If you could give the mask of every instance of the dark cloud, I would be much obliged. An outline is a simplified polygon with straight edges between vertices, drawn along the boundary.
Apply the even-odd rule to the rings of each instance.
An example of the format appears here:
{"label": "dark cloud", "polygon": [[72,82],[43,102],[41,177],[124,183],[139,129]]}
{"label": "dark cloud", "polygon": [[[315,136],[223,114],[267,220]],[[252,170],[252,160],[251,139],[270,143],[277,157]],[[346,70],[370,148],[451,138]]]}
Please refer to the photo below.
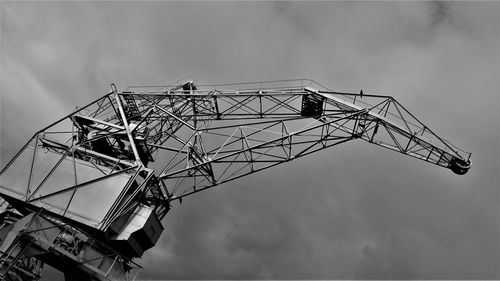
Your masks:
{"label": "dark cloud", "polygon": [[429,3],[432,5],[432,11],[430,16],[431,18],[431,26],[433,26],[441,23],[447,20],[450,20],[451,16],[449,9],[449,5],[447,2],[443,1],[434,1]]}
{"label": "dark cloud", "polygon": [[498,3],[438,2],[147,2],[3,2],[1,6],[1,111],[0,134],[2,167],[34,131],[107,92],[112,81],[122,90],[129,85],[167,84],[187,75],[201,83],[233,82],[305,77],[313,78],[335,90],[387,94],[395,97],[432,129],[472,152],[473,167],[467,176],[459,177],[444,169],[360,142],[353,142],[222,186],[186,199],[183,204],[175,207],[165,220],[165,230],[157,246],[146,254],[141,262],[146,269],[138,276],[143,279],[401,279],[498,279],[500,258],[499,129],[499,110],[498,79],[500,72]]}

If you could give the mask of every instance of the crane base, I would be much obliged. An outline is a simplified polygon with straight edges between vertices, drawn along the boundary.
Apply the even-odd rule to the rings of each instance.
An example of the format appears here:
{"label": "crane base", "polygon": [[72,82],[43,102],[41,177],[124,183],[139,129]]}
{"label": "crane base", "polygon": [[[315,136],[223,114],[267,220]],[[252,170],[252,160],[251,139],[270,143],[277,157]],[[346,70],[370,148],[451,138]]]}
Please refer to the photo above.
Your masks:
{"label": "crane base", "polygon": [[129,280],[130,271],[134,268],[131,261],[119,253],[107,247],[99,240],[46,214],[42,211],[29,213],[12,224],[0,228],[0,280],[16,280],[17,276],[23,276],[20,280],[38,280],[39,275],[29,279],[18,261],[28,260],[39,261],[34,265],[45,263],[64,273],[66,280],[99,280],[103,281],[114,280]]}

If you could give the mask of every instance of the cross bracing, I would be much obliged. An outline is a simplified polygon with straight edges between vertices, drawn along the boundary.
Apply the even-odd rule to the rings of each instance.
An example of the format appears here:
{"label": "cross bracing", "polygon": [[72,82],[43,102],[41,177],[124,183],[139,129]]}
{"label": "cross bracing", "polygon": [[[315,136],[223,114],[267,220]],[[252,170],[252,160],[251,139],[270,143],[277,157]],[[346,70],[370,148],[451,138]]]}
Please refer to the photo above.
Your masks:
{"label": "cross bracing", "polygon": [[[437,135],[417,119],[391,96],[332,92],[309,79],[277,82],[264,82],[249,84],[198,86],[192,83],[169,87],[131,87],[121,93],[115,90],[38,132],[26,146],[33,151],[23,157],[28,158],[32,155],[30,169],[27,179],[27,189],[22,192],[28,202],[47,201],[50,197],[64,195],[68,197],[67,204],[71,205],[77,189],[84,189],[90,183],[116,177],[121,174],[137,178],[140,171],[148,175],[142,180],[147,183],[151,177],[158,179],[157,184],[140,186],[135,192],[149,193],[152,200],[167,202],[282,163],[352,140],[360,139],[446,168],[454,168],[457,161],[465,167],[470,156]],[[63,165],[74,176],[64,182],[67,186],[44,188],[44,183],[50,180],[52,172]],[[51,157],[53,164],[44,174],[36,169],[37,150],[55,151],[59,157]],[[97,172],[85,178],[78,173],[84,166]],[[116,200],[123,198],[122,190],[117,190]],[[65,213],[72,209],[67,206],[59,206]],[[113,214],[105,214],[101,219],[112,219]],[[8,172],[9,166],[16,161],[16,157],[1,173]],[[126,201],[122,207],[116,205],[115,211],[126,208]]]}
{"label": "cross bracing", "polygon": [[[392,150],[451,170],[458,174],[465,174],[470,167],[470,153],[464,152],[436,134],[391,96],[334,92],[311,80],[287,80],[281,81],[216,85],[197,85],[192,82],[170,86],[154,86],[130,87],[120,93],[112,84],[112,91],[37,132],[0,172],[0,195],[21,214],[38,214],[15,225],[19,227],[38,216],[41,225],[48,225],[57,230],[45,244],[4,244],[11,249],[0,257],[10,267],[15,266],[23,250],[17,255],[10,254],[27,247],[39,251],[45,247],[55,247],[69,235],[79,251],[40,259],[48,263],[63,259],[80,260],[87,255],[97,255],[102,261],[94,265],[74,270],[106,280],[111,271],[121,276],[131,268],[133,258],[142,256],[144,251],[154,246],[163,228],[160,221],[169,210],[173,201],[244,176],[350,141],[359,140]],[[37,240],[33,235],[20,233],[19,237]]]}

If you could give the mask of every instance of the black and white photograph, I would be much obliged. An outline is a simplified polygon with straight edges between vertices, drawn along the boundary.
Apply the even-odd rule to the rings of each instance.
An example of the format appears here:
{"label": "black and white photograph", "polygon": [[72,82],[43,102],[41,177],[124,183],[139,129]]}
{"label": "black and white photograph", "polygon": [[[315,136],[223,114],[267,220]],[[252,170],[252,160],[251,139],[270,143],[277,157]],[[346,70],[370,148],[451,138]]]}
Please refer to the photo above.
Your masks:
{"label": "black and white photograph", "polygon": [[500,1],[18,1],[0,0],[0,281],[143,281],[176,280],[500,280]]}

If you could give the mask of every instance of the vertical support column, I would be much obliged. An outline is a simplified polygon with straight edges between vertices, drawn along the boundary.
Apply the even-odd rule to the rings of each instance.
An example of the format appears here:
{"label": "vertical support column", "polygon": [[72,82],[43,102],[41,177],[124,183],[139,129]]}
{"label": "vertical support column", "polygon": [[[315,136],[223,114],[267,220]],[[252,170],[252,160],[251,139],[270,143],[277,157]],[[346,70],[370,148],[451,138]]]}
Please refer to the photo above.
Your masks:
{"label": "vertical support column", "polygon": [[140,159],[139,154],[136,147],[135,142],[132,135],[125,112],[124,111],[123,106],[119,97],[118,92],[114,84],[111,84],[112,89],[115,96],[115,99],[117,103],[119,109],[120,115],[124,124],[125,129],[135,157],[136,161],[135,161],[137,165],[144,166],[141,160]]}

